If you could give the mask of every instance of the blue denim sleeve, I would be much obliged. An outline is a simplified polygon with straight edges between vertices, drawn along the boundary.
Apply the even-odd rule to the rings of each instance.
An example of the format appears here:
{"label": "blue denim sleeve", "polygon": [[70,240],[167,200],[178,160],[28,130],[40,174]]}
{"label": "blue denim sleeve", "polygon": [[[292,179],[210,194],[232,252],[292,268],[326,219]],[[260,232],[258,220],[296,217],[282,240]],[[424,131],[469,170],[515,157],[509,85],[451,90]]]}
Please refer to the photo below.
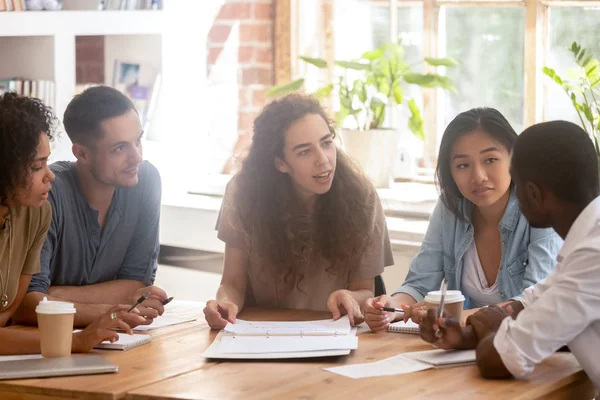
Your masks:
{"label": "blue denim sleeve", "polygon": [[552,272],[556,265],[556,258],[562,246],[563,241],[553,229],[541,229],[531,228],[530,235],[530,243],[528,247],[528,252],[529,262],[524,275],[523,284],[524,289],[535,284],[544,279]]}
{"label": "blue denim sleeve", "polygon": [[158,255],[160,250],[159,235],[160,210],[161,206],[161,179],[158,170],[150,164],[148,164],[148,178],[144,190],[142,194],[141,213],[134,236],[130,244],[118,274],[117,279],[126,279],[139,281],[149,285],[153,284],[156,275]]}
{"label": "blue denim sleeve", "polygon": [[403,284],[394,294],[399,293],[404,293],[410,295],[418,302],[422,301],[428,292],[437,288],[442,280],[444,275],[443,266],[443,256],[442,227],[444,222],[443,217],[443,204],[440,199],[434,209],[430,218],[428,228],[422,242],[420,250],[410,263],[409,271]]}

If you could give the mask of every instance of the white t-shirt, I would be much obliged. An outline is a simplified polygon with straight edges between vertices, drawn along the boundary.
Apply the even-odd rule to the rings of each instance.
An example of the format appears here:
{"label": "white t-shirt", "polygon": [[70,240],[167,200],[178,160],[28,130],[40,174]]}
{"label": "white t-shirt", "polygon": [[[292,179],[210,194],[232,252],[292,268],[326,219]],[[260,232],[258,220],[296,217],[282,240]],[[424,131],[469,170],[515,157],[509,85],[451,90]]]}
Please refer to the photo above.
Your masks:
{"label": "white t-shirt", "polygon": [[494,339],[494,345],[507,369],[516,377],[522,378],[532,371],[534,366],[566,344],[594,384],[600,391],[600,196],[584,209],[574,222],[557,257],[558,264],[552,273],[543,281],[525,290],[522,302],[526,306],[516,320],[507,317],[502,323]]}
{"label": "white t-shirt", "polygon": [[472,308],[477,308],[493,304],[497,304],[503,302],[498,285],[498,278],[492,286],[488,286],[487,278],[485,276],[474,239],[465,253],[461,282],[461,286],[464,293],[469,297]]}

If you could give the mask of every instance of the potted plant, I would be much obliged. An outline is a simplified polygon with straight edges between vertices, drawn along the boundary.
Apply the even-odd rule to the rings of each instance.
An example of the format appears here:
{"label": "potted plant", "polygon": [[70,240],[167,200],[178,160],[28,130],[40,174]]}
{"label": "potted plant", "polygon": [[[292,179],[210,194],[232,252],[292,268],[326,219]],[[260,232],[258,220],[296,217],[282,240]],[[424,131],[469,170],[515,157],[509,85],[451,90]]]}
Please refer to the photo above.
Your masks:
{"label": "potted plant", "polygon": [[598,142],[598,137],[600,133],[600,61],[582,47],[577,42],[573,42],[569,50],[573,57],[576,67],[568,72],[568,78],[561,78],[553,69],[546,66],[542,69],[545,74],[564,89],[577,113],[582,127],[590,136],[594,143],[597,155],[600,161],[600,150]]}
{"label": "potted plant", "polygon": [[[340,130],[343,148],[360,166],[371,179],[376,187],[388,187],[391,181],[398,140],[397,124],[394,119],[396,110],[404,105],[409,115],[407,123],[408,129],[420,139],[424,140],[423,120],[420,109],[414,99],[406,99],[404,93],[407,85],[417,85],[424,88],[441,88],[454,91],[454,86],[448,77],[434,73],[418,73],[413,70],[414,66],[406,63],[402,43],[385,43],[374,50],[363,53],[358,59],[350,61],[336,61],[332,80],[311,94],[322,100],[335,93],[337,97],[337,111],[335,115]],[[271,88],[266,95],[272,97],[281,96],[304,88],[305,79],[301,78],[291,82]],[[433,67],[453,67],[457,65],[456,61],[450,58],[425,58],[424,62]],[[304,61],[320,69],[330,68],[326,60],[318,58],[300,57]]]}

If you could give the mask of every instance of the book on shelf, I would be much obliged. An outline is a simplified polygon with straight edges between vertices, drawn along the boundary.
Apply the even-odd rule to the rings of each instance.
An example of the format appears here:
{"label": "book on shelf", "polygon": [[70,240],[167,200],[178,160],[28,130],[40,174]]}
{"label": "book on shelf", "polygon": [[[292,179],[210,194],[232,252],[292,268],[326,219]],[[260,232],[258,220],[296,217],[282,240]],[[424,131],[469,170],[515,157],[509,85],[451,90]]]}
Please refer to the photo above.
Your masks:
{"label": "book on shelf", "polygon": [[103,10],[154,10],[163,8],[162,0],[100,0],[98,5],[98,9]]}
{"label": "book on shelf", "polygon": [[0,80],[0,95],[6,92],[16,92],[18,95],[38,98],[43,101],[44,104],[53,108],[55,107],[54,94],[55,90],[53,81],[45,80],[33,80],[21,78],[11,78],[9,79]]}

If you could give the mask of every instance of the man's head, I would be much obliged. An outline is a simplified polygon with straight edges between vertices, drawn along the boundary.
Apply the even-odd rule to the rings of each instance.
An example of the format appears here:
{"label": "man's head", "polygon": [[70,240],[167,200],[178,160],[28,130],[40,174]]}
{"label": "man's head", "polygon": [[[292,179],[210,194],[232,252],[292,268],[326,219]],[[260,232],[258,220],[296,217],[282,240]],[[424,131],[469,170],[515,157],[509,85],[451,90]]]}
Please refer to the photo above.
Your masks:
{"label": "man's head", "polygon": [[118,187],[129,187],[137,184],[138,178],[138,168],[142,160],[141,138],[143,133],[139,117],[131,100],[114,88],[103,86],[96,86],[88,89],[73,98],[66,110],[64,116],[64,123],[65,129],[73,144],[73,153],[80,164],[89,170],[94,179],[103,184]]}
{"label": "man's head", "polygon": [[598,158],[594,145],[586,132],[575,124],[565,121],[552,121],[533,125],[526,129],[518,138],[512,150],[511,165],[511,175],[516,184],[516,192],[522,212],[532,226],[538,228],[552,227],[551,222],[564,211],[566,205],[584,207],[600,193],[598,170]]}

